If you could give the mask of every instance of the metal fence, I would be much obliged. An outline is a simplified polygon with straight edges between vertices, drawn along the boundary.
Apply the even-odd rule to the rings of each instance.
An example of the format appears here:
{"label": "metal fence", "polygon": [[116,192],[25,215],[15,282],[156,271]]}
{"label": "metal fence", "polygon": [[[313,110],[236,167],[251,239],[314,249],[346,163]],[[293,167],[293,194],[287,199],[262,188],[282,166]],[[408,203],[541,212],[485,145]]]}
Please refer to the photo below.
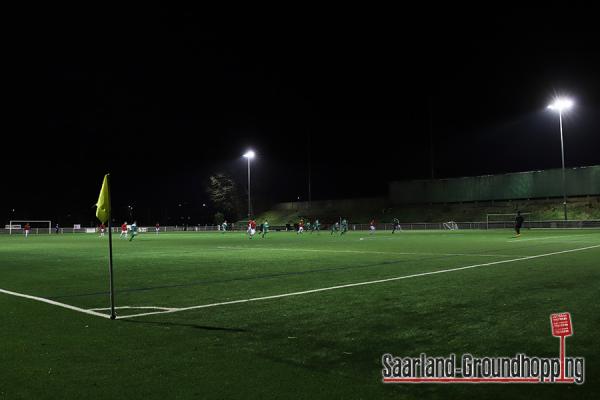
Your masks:
{"label": "metal fence", "polygon": [[[523,225],[523,229],[600,229],[600,220],[545,220],[541,221],[526,221]],[[514,229],[514,221],[495,221],[491,222],[481,221],[474,222],[455,222],[459,230]],[[221,229],[216,225],[200,225],[198,226],[160,226],[160,233],[178,233],[217,232]],[[400,223],[400,229],[409,231],[432,230],[447,230],[446,223],[442,222],[430,223],[418,222],[416,223]],[[81,229],[67,228],[59,228],[59,234],[99,234],[98,227],[82,227]],[[370,224],[349,223],[349,231],[370,231]],[[374,225],[377,231],[393,231],[393,223],[379,223]],[[293,226],[271,225],[269,231],[296,231]],[[229,226],[227,232],[246,232],[246,224],[236,224],[233,227]],[[31,228],[30,235],[48,235],[48,228]],[[155,234],[155,227],[138,227],[139,233]],[[322,224],[321,231],[327,231],[331,229],[331,224]],[[13,229],[12,235],[24,234],[22,229]],[[113,233],[120,234],[121,227],[112,227]],[[9,229],[1,228],[0,234],[9,234]],[[51,229],[53,235],[56,229]],[[260,230],[260,226],[256,227]]]}
{"label": "metal fence", "polygon": [[[218,232],[222,230],[219,225],[198,225],[196,226],[161,226],[159,232],[164,233],[166,232],[171,233],[176,232],[180,233],[197,232]],[[59,228],[59,234],[100,234],[99,227],[82,227],[78,229],[67,227],[63,228]],[[227,229],[227,232],[234,231],[240,232],[241,231],[245,232],[247,228],[246,224],[230,224]],[[156,234],[155,226],[141,226],[137,228],[139,233],[149,233]],[[30,235],[49,234],[48,228],[31,228]],[[286,226],[270,225],[269,231],[286,231]],[[112,229],[113,234],[120,234],[121,230],[121,226],[114,226]],[[12,235],[24,233],[22,228],[18,229],[12,228]],[[9,234],[9,229],[0,228],[0,234]],[[53,227],[50,233],[55,235],[56,231]]]}
{"label": "metal fence", "polygon": [[[526,221],[523,225],[524,229],[600,229],[600,220],[542,220],[540,221]],[[513,229],[515,225],[514,221],[496,221],[492,222],[480,221],[474,221],[472,222],[455,222],[459,230],[470,229],[477,229],[481,230],[494,229]],[[447,222],[438,222],[434,223],[400,223],[401,230],[448,230],[446,226]],[[370,230],[370,224],[349,224],[349,230]],[[375,225],[376,230],[383,230],[385,231],[393,229],[393,224],[389,223]]]}
{"label": "metal fence", "polygon": [[[160,233],[167,232],[203,232],[218,231],[220,230],[219,226],[213,225],[201,225],[197,226],[160,226]],[[63,228],[59,228],[59,234],[75,234],[84,233],[92,234],[94,233],[99,234],[99,227],[82,227],[78,229],[68,227]],[[153,226],[145,227],[141,226],[137,228],[139,233],[155,233],[155,227]],[[36,235],[39,234],[48,234],[48,228],[32,228],[30,234]],[[112,226],[112,232],[115,233],[120,234],[121,230],[121,226]],[[12,229],[12,234],[23,234],[23,229]],[[0,234],[9,234],[9,229],[0,229]],[[55,228],[52,228],[51,233],[55,234],[56,232]],[[237,226],[233,230],[239,230]]]}

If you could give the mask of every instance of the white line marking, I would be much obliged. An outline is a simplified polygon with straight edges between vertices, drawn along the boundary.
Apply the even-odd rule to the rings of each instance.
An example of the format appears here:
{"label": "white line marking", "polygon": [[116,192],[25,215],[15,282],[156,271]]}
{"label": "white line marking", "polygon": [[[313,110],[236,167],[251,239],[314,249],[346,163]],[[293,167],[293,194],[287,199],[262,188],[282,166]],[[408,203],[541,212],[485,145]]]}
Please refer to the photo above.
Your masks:
{"label": "white line marking", "polygon": [[457,271],[480,267],[521,261],[567,253],[582,251],[600,247],[600,244],[597,245],[580,248],[523,257],[514,259],[497,261],[486,263],[435,271],[390,278],[335,286],[316,289],[254,298],[223,302],[180,308],[167,311],[161,311],[137,314],[130,315],[119,317],[119,319],[130,318],[152,315],[171,313],[182,311],[242,303],[280,298],[320,292],[345,288],[375,284],[418,277]]}
{"label": "white line marking", "polygon": [[551,236],[549,237],[527,238],[526,239],[514,238],[510,240],[507,240],[507,242],[512,243],[516,243],[525,241],[529,241],[544,240],[562,238],[571,237],[573,236]]}
{"label": "white line marking", "polygon": [[279,251],[289,251],[320,252],[343,253],[374,254],[405,255],[417,255],[462,256],[491,257],[514,257],[517,255],[497,254],[482,254],[460,253],[434,253],[412,252],[393,252],[373,251],[351,250],[316,249],[290,248],[280,248],[254,247],[246,247],[240,246],[236,247],[232,246],[218,246],[217,248],[221,249],[244,250],[256,250]]}
{"label": "white line marking", "polygon": [[[169,310],[173,310],[177,308],[162,307],[150,306],[118,306],[120,307],[115,307],[115,309],[152,309]],[[90,311],[104,311],[111,310],[110,306],[107,308],[97,308],[87,309]]]}
{"label": "white line marking", "polygon": [[[525,241],[547,240],[552,239],[557,239],[570,238],[566,242],[570,243],[579,239],[584,239],[588,241],[592,241],[598,237],[597,235],[587,234],[582,234],[578,235],[567,235],[553,236],[543,237],[527,238],[523,239],[519,238],[512,238],[511,240],[507,240],[507,242],[514,243]],[[592,236],[590,239],[585,239],[589,237]],[[565,240],[560,240],[563,241]]]}
{"label": "white line marking", "polygon": [[53,305],[84,313],[87,314],[101,317],[106,318],[110,318],[110,316],[108,315],[89,310],[84,309],[66,304],[47,299],[39,297],[24,294],[10,291],[2,289],[0,289],[0,292],[18,297],[21,297]]}

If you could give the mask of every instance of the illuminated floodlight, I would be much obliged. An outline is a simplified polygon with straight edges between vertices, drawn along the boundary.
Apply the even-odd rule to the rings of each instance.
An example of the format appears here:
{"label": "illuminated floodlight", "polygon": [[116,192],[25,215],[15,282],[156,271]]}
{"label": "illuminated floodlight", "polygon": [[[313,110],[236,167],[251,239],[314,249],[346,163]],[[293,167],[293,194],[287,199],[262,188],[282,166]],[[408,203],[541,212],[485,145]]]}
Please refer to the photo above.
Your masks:
{"label": "illuminated floodlight", "polygon": [[565,157],[564,150],[563,127],[563,120],[562,116],[563,112],[573,107],[574,101],[566,97],[556,97],[553,103],[547,106],[548,109],[558,112],[559,116],[559,123],[561,146],[562,168],[562,183],[563,195],[564,217],[565,221],[568,221],[567,202],[566,177],[565,170]]}
{"label": "illuminated floodlight", "polygon": [[247,166],[248,164],[248,219],[251,219],[252,215],[251,189],[251,184],[250,161],[255,158],[255,152],[252,150],[248,150],[244,155],[243,153],[243,157],[245,157],[248,161]]}
{"label": "illuminated floodlight", "polygon": [[562,112],[571,108],[574,104],[573,100],[572,100],[568,98],[556,98],[553,103],[547,106],[548,109],[555,111]]}

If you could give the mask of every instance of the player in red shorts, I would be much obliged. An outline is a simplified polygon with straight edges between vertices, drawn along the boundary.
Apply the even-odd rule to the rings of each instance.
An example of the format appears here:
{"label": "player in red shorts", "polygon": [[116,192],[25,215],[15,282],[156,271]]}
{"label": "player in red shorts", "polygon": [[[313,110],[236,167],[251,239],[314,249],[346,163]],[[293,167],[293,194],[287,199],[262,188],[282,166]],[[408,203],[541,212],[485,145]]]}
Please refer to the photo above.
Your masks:
{"label": "player in red shorts", "polygon": [[128,231],[127,226],[127,222],[124,222],[121,226],[121,233],[119,238],[121,239],[122,238],[127,239]]}
{"label": "player in red shorts", "polygon": [[298,225],[298,229],[297,234],[302,234],[304,231],[304,220],[302,219],[301,218]]}
{"label": "player in red shorts", "polygon": [[249,236],[249,237],[251,240],[256,232],[256,222],[252,219],[251,218],[248,222],[248,228],[247,232]]}

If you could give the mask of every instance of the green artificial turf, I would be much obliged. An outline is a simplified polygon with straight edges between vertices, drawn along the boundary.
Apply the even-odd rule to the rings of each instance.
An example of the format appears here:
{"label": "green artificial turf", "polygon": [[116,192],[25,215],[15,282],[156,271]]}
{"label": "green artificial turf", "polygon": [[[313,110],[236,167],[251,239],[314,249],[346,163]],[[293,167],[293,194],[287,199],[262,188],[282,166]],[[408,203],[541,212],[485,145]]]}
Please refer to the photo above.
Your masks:
{"label": "green artificial turf", "polygon": [[[142,234],[131,242],[114,237],[114,263],[117,306],[181,308],[272,296],[472,266],[504,260],[509,262],[404,279],[268,299],[185,310],[177,312],[111,320],[0,292],[1,362],[0,399],[163,398],[324,398],[329,399],[418,398],[513,398],[595,398],[599,395],[600,343],[600,247],[516,261],[520,258],[600,245],[600,230],[527,230],[516,240],[510,231],[386,232],[351,232],[345,235],[273,232],[266,238],[248,239],[242,232],[216,233]],[[0,289],[36,296],[85,309],[108,308],[107,239],[91,234],[67,235],[0,236]],[[558,339],[550,335],[549,314],[564,311],[571,312],[575,334],[567,339],[567,356],[586,356],[586,381],[584,385],[534,384],[381,384],[381,355],[417,356],[423,352],[433,356],[469,353],[480,356],[514,356],[517,352],[542,357],[558,357]],[[158,310],[123,308],[116,311],[120,317]]]}

